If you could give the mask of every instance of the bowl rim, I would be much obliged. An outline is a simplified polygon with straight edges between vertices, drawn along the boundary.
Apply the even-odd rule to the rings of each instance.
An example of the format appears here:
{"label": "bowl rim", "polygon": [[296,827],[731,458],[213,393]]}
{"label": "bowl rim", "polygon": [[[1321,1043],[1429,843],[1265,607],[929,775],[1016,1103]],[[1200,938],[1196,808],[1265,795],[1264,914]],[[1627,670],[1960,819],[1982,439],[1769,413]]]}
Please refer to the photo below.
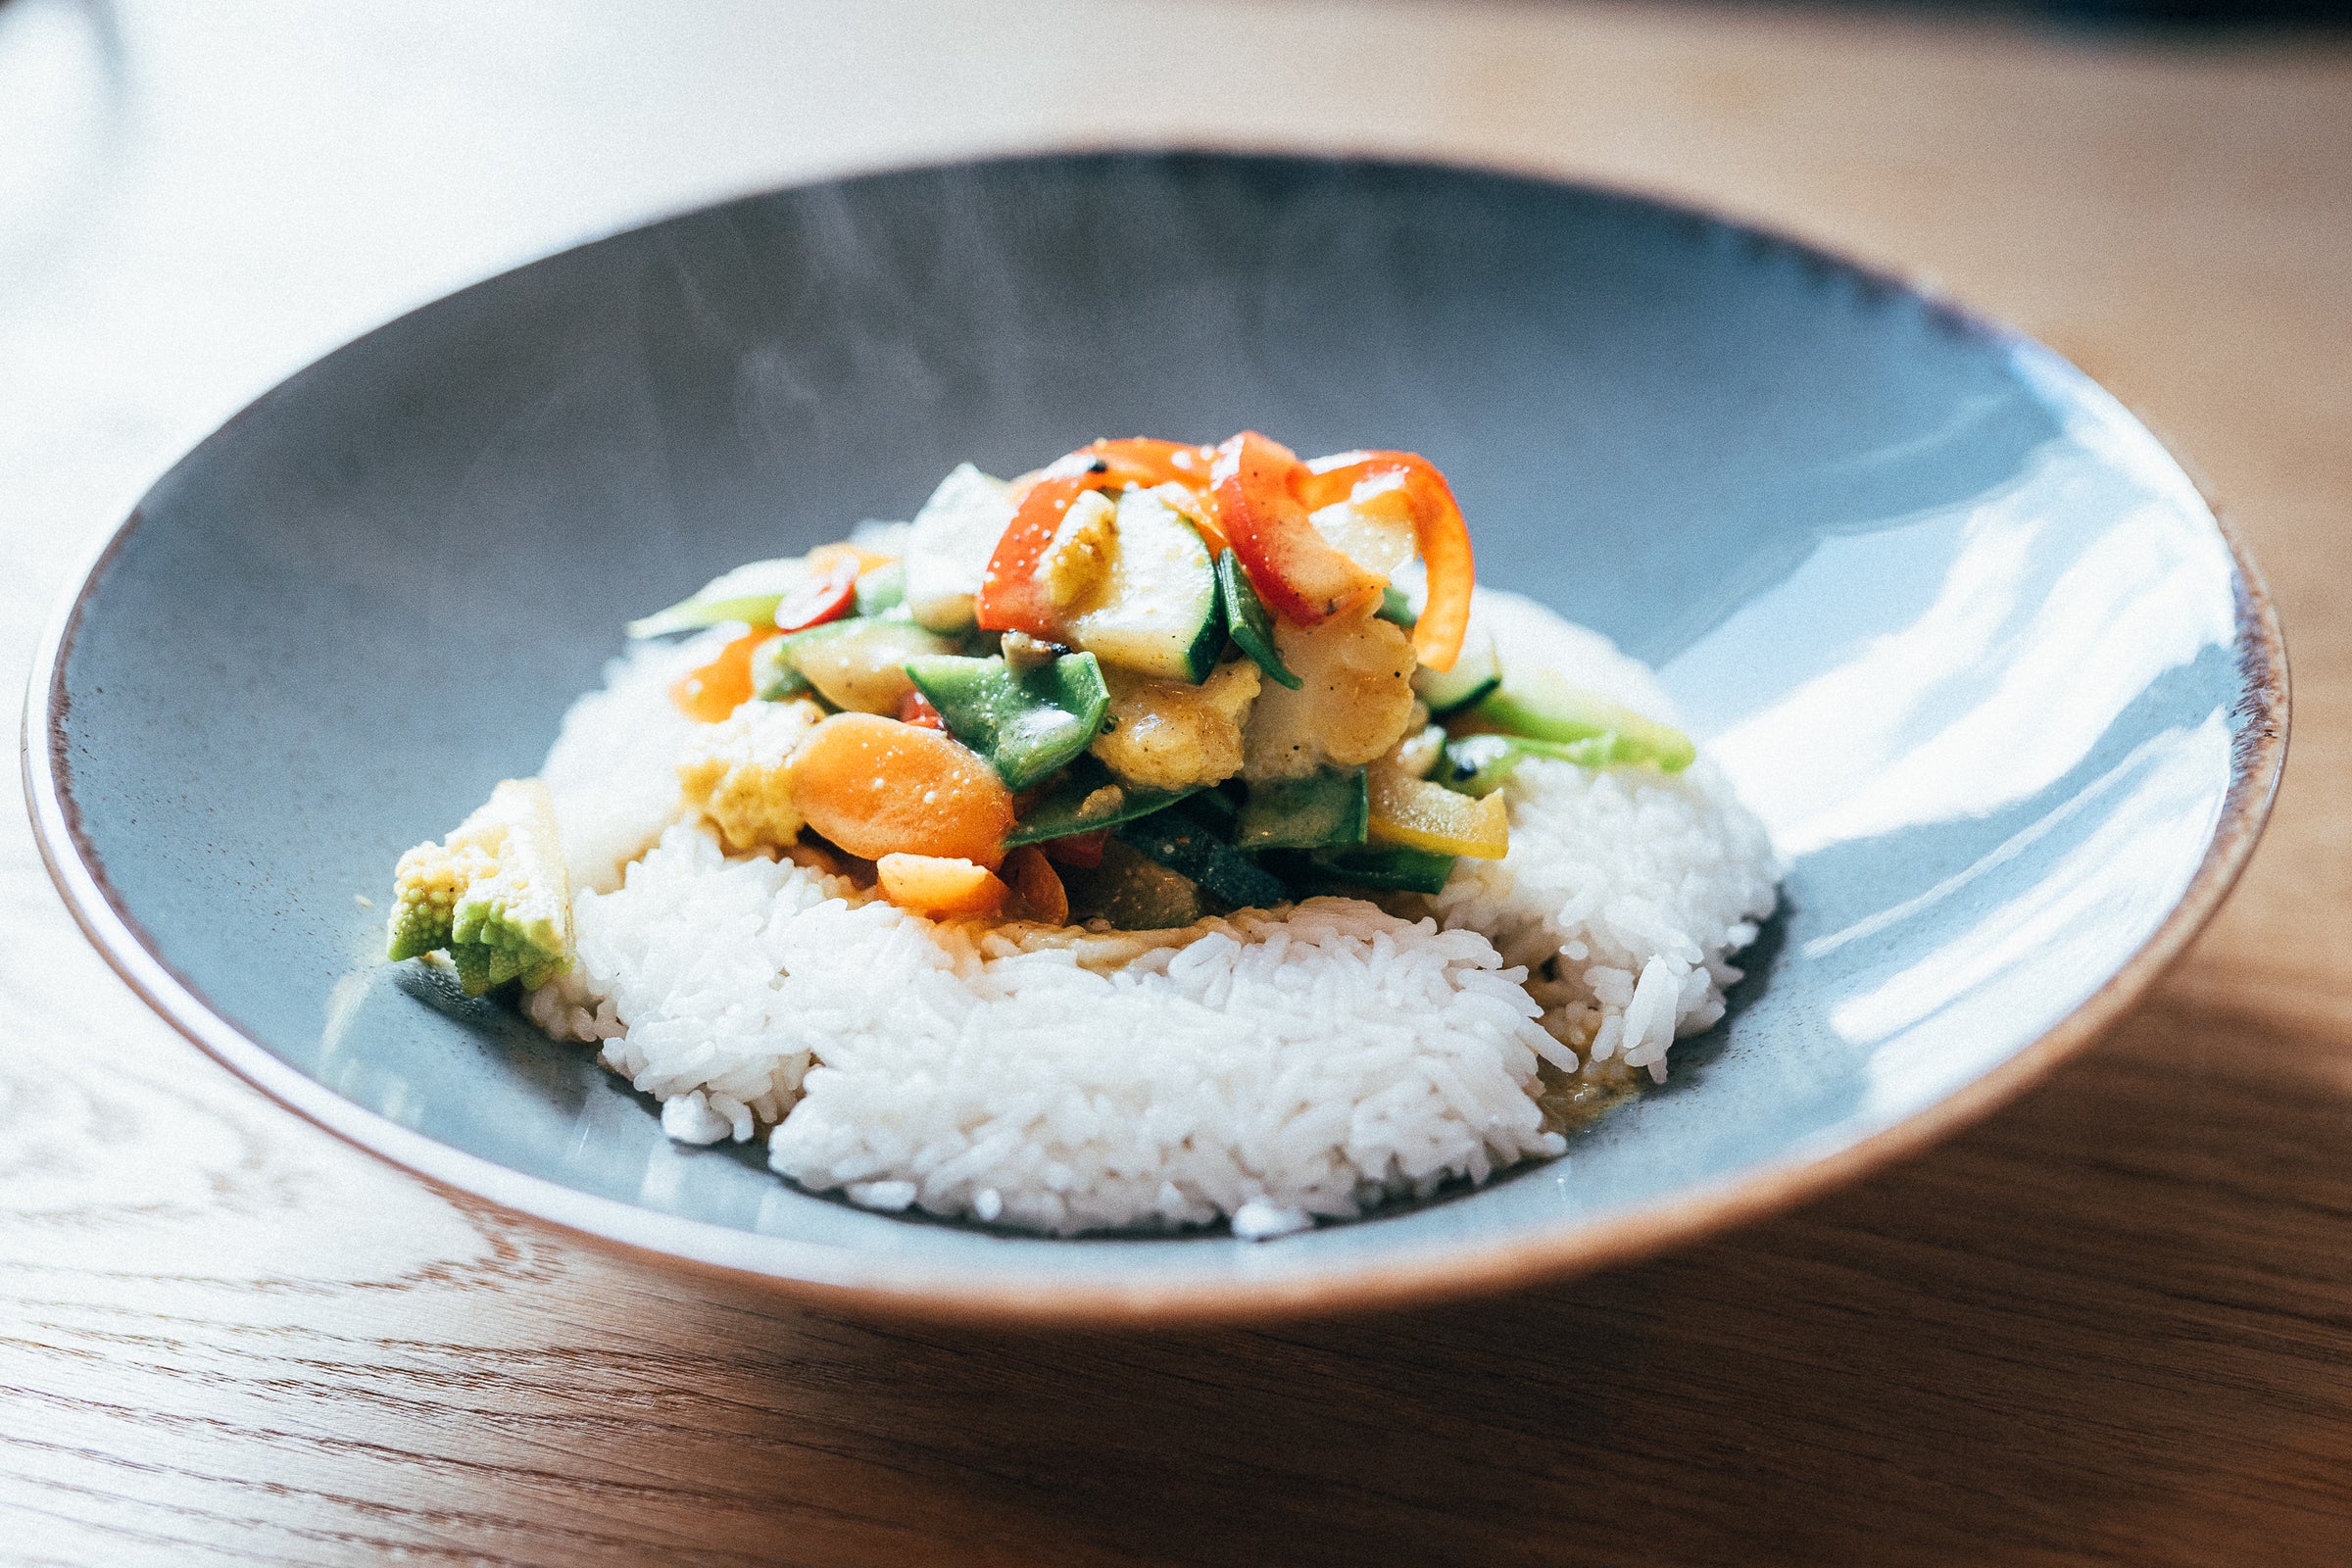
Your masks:
{"label": "bowl rim", "polygon": [[[895,1316],[983,1324],[1114,1327],[1228,1323],[1389,1309],[1501,1292],[1633,1261],[1788,1208],[1918,1152],[1986,1116],[2090,1044],[2130,1007],[2210,920],[2250,859],[2275,799],[2286,755],[2290,714],[2287,660],[2276,605],[2243,538],[2200,475],[2148,430],[2203,499],[2232,563],[2238,728],[2228,790],[2200,862],[2164,919],[2097,989],[2033,1042],[1927,1106],[1848,1145],[1691,1187],[1671,1200],[1562,1230],[1526,1232],[1483,1242],[1445,1241],[1287,1277],[1108,1283],[974,1281],[963,1273],[671,1216],[527,1174],[400,1126],[299,1071],[214,1009],[197,986],[167,963],[112,885],[82,828],[71,789],[64,670],[95,586],[144,519],[144,496],[106,533],[53,609],[29,668],[21,734],[21,763],[28,816],[43,863],[80,930],[130,989],[194,1045],[280,1105],[450,1195],[483,1201],[619,1252],[767,1288],[811,1304]],[[888,175],[1116,157],[1280,162],[1501,177],[1645,206],[1796,252],[1873,288],[1895,291],[2013,353],[2029,353],[2149,426],[2078,366],[2018,328],[1952,301],[1938,290],[1757,221],[1632,187],[1490,162],[1202,145],[1065,148],[867,168],[765,188],[729,201]],[[515,264],[492,276],[729,203],[722,200],[678,209]],[[267,392],[197,441],[190,454],[271,394]]]}

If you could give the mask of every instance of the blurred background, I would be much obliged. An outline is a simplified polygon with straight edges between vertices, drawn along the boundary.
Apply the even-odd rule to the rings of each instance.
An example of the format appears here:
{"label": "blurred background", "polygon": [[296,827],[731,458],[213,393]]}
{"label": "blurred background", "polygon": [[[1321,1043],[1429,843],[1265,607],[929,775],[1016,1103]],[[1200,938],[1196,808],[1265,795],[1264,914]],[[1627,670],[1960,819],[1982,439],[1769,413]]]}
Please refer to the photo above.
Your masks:
{"label": "blurred background", "polygon": [[[1646,185],[1802,230],[1812,213],[1795,166],[1838,160],[1849,181],[1891,175],[1878,203],[1913,201],[1977,159],[2053,136],[2094,152],[2117,181],[2175,183],[2185,201],[2216,187],[2250,114],[2294,117],[2302,63],[2341,57],[2352,0],[1916,0],[1883,5],[1584,5],[1460,0],[824,4],[471,3],[467,0],[322,7],[282,0],[0,0],[0,471],[18,514],[59,515],[59,485],[131,484],[286,371],[389,315],[493,270],[604,230],[750,188],[860,167],[1050,143],[1188,141],[1444,154]],[[2194,127],[2178,121],[2250,68],[2281,72],[2280,88]],[[1954,226],[2011,220],[1988,192],[1941,189]],[[1808,235],[1903,261],[1844,215]],[[1217,43],[1245,25],[1258,42],[1237,60]],[[1949,95],[1974,92],[1988,111],[1974,121]],[[1917,61],[1909,85],[1878,66]]]}

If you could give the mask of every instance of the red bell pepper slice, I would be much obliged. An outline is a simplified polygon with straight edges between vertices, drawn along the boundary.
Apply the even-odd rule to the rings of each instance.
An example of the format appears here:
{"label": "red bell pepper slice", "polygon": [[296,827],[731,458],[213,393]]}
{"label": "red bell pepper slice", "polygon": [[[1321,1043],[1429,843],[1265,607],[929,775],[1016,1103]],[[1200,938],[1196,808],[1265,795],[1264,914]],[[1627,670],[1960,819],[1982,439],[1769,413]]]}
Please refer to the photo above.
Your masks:
{"label": "red bell pepper slice", "polygon": [[1289,449],[1253,431],[1244,431],[1218,446],[1209,495],[1216,521],[1261,598],[1278,612],[1302,625],[1313,625],[1379,593],[1385,581],[1326,541],[1312,526],[1301,491],[1310,471]]}
{"label": "red bell pepper slice", "polygon": [[1417,662],[1435,671],[1450,670],[1459,654],[1467,629],[1475,572],[1468,528],[1449,485],[1438,468],[1417,454],[1393,451],[1349,452],[1313,460],[1299,488],[1301,506],[1309,512],[1348,497],[1363,480],[1400,476],[1414,522],[1416,549],[1425,566],[1427,595],[1412,636]]}
{"label": "red bell pepper slice", "polygon": [[1195,490],[1206,488],[1213,449],[1147,438],[1097,441],[1057,461],[1015,486],[1015,514],[987,564],[976,607],[976,622],[983,630],[1017,630],[1046,641],[1057,640],[1060,620],[1037,570],[1070,506],[1087,491],[1175,482]]}

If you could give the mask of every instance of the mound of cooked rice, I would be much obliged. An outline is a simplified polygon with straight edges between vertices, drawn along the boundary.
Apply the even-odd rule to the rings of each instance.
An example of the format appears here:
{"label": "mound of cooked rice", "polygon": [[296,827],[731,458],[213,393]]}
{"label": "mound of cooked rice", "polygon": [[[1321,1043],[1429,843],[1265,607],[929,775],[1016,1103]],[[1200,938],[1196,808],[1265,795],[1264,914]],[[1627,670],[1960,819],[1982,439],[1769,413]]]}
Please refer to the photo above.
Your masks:
{"label": "mound of cooked rice", "polygon": [[[919,1208],[1052,1233],[1231,1220],[1238,1235],[1266,1237],[1564,1149],[1544,1107],[1665,1072],[1669,1046],[1720,1018],[1736,954],[1774,906],[1777,868],[1762,828],[1704,757],[1679,775],[1527,760],[1506,785],[1511,832],[1505,859],[1462,860],[1442,894],[1315,900],[1148,934],[932,921],[789,859],[726,856],[709,829],[681,818],[673,760],[695,725],[668,702],[670,682],[709,655],[709,640],[637,651],[571,710],[545,766],[574,884],[578,967],[526,999],[530,1015],[556,1037],[600,1042],[605,1063],[662,1102],[669,1136],[698,1144],[768,1133],[770,1165],[797,1183],[880,1209]],[[1664,720],[1673,709],[1644,667],[1519,596],[1480,590],[1476,612],[1509,664],[1539,664]]]}

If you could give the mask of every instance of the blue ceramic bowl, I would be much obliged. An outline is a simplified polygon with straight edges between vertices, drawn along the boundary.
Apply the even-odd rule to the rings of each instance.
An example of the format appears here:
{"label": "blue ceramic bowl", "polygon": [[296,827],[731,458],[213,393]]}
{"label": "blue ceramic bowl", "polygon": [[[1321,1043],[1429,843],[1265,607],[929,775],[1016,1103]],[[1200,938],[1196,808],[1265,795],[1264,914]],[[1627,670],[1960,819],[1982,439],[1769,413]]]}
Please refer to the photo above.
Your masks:
{"label": "blue ceramic bowl", "polygon": [[[1854,1176],[1991,1107],[2112,1019],[2208,916],[2251,848],[2280,765],[2286,706],[2278,635],[2250,566],[2177,465],[2108,395],[2035,344],[1797,244],[1627,195],[1445,168],[1223,156],[1084,156],[928,169],[766,194],[622,234],[494,278],[381,328],[280,385],[177,464],[112,539],[48,641],[27,707],[27,773],[38,832],[75,913],[124,976],[188,1035],[276,1098],[355,1142],[443,1182],[596,1236],[845,1298],[965,1315],[1196,1319],[1390,1301],[1505,1285],[1649,1250]],[[648,1101],[493,1005],[454,1007],[376,954],[392,860],[540,760],[565,707],[618,648],[618,624],[744,559],[798,551],[867,515],[905,516],[956,461],[1017,471],[1101,433],[1215,437],[1247,424],[1311,453],[1367,444],[1419,449],[1450,474],[1477,533],[1482,578],[1529,592],[1653,663],[1787,856],[1786,901],[1723,1027],[1676,1050],[1674,1081],[1574,1139],[1569,1156],[1433,1202],[1259,1246],[1222,1235],[1052,1241],[867,1212],[783,1185],[749,1152],[672,1147]]]}

